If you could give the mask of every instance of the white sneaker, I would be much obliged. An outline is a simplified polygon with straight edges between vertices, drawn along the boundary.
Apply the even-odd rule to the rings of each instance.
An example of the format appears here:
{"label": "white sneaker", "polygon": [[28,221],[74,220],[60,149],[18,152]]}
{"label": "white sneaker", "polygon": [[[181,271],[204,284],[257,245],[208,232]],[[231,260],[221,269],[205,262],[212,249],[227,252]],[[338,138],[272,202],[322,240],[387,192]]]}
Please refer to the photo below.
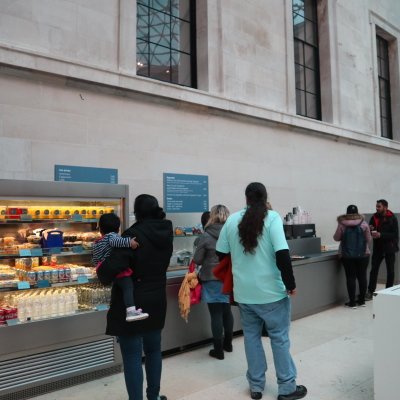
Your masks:
{"label": "white sneaker", "polygon": [[145,319],[149,317],[149,315],[148,313],[144,313],[143,314],[142,309],[136,309],[135,307],[131,307],[127,309],[126,314],[126,321],[128,322],[132,322]]}

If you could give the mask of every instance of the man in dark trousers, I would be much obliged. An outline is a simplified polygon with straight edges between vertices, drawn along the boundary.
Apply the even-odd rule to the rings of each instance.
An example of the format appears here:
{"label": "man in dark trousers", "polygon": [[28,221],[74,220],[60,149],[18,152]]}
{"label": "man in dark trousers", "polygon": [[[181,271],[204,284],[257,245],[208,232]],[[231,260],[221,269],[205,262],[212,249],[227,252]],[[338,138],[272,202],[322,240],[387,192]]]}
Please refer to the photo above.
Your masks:
{"label": "man in dark trousers", "polygon": [[399,238],[398,227],[398,221],[394,214],[388,208],[388,202],[382,198],[381,200],[377,200],[376,207],[376,213],[370,218],[370,224],[371,234],[373,238],[373,254],[372,254],[370,278],[368,288],[368,292],[366,295],[366,300],[371,300],[377,284],[377,279],[380,265],[383,259],[385,259],[387,271],[387,275],[386,288],[394,286],[394,275],[395,253],[399,250],[398,243]]}

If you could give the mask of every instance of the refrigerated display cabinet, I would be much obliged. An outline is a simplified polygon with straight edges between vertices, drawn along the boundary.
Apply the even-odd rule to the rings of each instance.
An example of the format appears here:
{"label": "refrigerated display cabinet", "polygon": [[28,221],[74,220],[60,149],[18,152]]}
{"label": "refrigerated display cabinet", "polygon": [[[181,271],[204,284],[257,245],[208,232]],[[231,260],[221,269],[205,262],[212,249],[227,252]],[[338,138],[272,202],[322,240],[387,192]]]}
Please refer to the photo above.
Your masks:
{"label": "refrigerated display cabinet", "polygon": [[97,224],[99,216],[104,213],[113,212],[120,216],[122,230],[127,226],[128,214],[128,185],[0,180],[0,400],[22,399],[105,375],[121,371],[121,360],[113,337],[105,336],[106,312],[110,289],[97,284],[94,267],[91,263],[91,246],[98,235]]}

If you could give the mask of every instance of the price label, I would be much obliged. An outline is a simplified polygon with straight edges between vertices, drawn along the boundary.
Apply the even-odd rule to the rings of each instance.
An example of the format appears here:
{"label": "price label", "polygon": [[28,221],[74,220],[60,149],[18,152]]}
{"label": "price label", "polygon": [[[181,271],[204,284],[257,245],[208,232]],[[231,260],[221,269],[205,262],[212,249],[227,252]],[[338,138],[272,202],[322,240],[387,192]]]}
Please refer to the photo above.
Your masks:
{"label": "price label", "polygon": [[79,245],[77,246],[73,246],[72,248],[72,252],[75,253],[82,253],[83,251],[83,247]]}
{"label": "price label", "polygon": [[22,281],[18,282],[17,286],[19,290],[28,289],[30,289],[30,285],[28,281]]}
{"label": "price label", "polygon": [[7,325],[10,326],[16,325],[20,323],[19,319],[17,318],[13,318],[15,319],[6,320]]}
{"label": "price label", "polygon": [[43,256],[43,250],[40,248],[34,248],[29,251],[31,251],[31,255],[34,256]]}
{"label": "price label", "polygon": [[32,216],[28,214],[21,214],[20,216],[20,220],[23,221],[32,221]]}
{"label": "price label", "polygon": [[83,275],[82,276],[78,276],[77,281],[79,283],[88,283],[89,281],[87,276]]}
{"label": "price label", "polygon": [[51,286],[49,280],[40,280],[38,281],[37,282],[37,287],[40,288],[46,288]]}
{"label": "price label", "polygon": [[96,310],[99,311],[104,311],[109,309],[109,308],[108,304],[100,304],[96,306]]}
{"label": "price label", "polygon": [[20,249],[19,251],[19,255],[23,257],[29,257],[33,254],[31,254],[31,250],[29,249]]}
{"label": "price label", "polygon": [[78,214],[73,214],[72,217],[72,221],[78,222],[82,222],[82,215]]}

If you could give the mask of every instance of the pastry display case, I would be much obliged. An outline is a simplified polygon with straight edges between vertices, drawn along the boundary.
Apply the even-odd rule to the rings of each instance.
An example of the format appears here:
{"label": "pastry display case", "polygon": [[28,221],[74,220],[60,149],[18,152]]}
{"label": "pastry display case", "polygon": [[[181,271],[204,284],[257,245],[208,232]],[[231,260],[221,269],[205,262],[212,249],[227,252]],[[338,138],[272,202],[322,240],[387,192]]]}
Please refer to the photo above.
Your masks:
{"label": "pastry display case", "polygon": [[[0,372],[2,376],[0,383],[0,400],[22,398],[31,392],[37,394],[78,376],[97,375],[101,376],[121,369],[121,361],[115,349],[114,339],[104,335],[106,312],[110,297],[110,287],[104,287],[97,282],[91,249],[94,241],[99,238],[98,219],[104,213],[116,213],[121,219],[121,230],[127,226],[128,189],[127,185],[0,180]],[[51,369],[47,364],[51,361]]]}

